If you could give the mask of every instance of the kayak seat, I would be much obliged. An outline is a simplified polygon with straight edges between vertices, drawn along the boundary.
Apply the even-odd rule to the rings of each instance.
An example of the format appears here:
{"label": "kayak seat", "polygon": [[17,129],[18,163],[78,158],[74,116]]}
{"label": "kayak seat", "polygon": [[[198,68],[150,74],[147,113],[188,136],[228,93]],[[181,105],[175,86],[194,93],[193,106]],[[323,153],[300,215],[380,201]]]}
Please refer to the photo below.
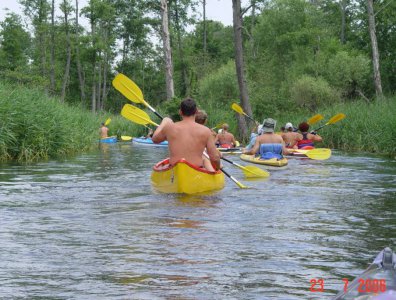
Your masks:
{"label": "kayak seat", "polygon": [[266,160],[275,158],[278,159],[282,159],[283,157],[282,152],[283,148],[282,144],[261,144],[260,147],[259,151],[260,159]]}

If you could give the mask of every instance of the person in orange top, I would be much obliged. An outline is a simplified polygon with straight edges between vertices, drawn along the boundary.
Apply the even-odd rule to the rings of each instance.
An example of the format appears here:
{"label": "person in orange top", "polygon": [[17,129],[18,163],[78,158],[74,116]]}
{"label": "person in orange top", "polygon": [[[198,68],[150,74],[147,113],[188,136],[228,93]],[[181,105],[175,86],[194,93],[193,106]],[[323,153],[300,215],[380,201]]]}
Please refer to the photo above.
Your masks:
{"label": "person in orange top", "polygon": [[218,145],[223,148],[231,148],[235,147],[236,143],[236,141],[234,136],[232,133],[228,132],[229,126],[226,122],[222,126],[222,132],[216,135],[215,144]]}

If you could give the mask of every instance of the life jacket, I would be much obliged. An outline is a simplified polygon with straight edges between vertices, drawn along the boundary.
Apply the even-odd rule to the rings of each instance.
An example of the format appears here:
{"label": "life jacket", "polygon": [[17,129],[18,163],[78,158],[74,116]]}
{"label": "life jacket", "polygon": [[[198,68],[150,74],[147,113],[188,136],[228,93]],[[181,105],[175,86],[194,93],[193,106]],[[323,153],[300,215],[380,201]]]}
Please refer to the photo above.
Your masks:
{"label": "life jacket", "polygon": [[306,133],[302,133],[303,137],[303,139],[297,142],[298,149],[302,149],[304,147],[309,146],[314,147],[314,142],[311,140],[307,138],[307,136],[308,132],[304,132]]}
{"label": "life jacket", "polygon": [[266,160],[274,158],[278,159],[282,159],[283,157],[282,153],[283,149],[283,148],[282,144],[261,144],[260,147],[259,151],[260,159]]}

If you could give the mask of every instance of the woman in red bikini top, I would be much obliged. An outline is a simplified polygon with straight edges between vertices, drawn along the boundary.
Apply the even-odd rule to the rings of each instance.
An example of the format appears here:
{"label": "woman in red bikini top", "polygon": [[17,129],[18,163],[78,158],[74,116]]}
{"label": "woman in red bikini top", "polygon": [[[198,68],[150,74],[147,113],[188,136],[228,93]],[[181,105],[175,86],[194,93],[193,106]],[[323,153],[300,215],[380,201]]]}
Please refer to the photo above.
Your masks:
{"label": "woman in red bikini top", "polygon": [[322,141],[322,137],[316,134],[316,132],[311,133],[307,132],[309,131],[309,124],[305,122],[301,122],[298,127],[300,132],[297,143],[298,149],[313,149],[314,147],[314,142],[320,142]]}

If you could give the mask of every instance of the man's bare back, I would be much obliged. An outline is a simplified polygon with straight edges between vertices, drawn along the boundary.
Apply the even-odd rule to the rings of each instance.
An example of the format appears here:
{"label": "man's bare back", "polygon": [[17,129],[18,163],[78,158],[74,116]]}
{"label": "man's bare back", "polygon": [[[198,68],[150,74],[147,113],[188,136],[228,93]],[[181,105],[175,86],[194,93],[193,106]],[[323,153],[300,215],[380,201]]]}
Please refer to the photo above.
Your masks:
{"label": "man's bare back", "polygon": [[[220,156],[215,146],[214,138],[209,128],[195,122],[195,112],[196,114],[195,102],[191,99],[184,99],[181,105],[180,113],[182,117],[182,121],[174,123],[170,118],[164,118],[160,125],[154,133],[152,139],[154,143],[159,143],[167,139],[170,155],[170,164],[174,164],[179,160],[183,158],[189,162],[199,167],[204,167],[205,165],[204,160],[202,156],[205,148],[212,163],[216,168],[220,168]],[[183,104],[188,107],[186,109],[188,113],[183,114]]]}
{"label": "man's bare back", "polygon": [[299,134],[296,132],[289,131],[285,133],[282,133],[282,135],[281,135],[286,145],[286,147],[291,148],[295,147],[296,148],[297,148],[296,144],[299,139]]}

